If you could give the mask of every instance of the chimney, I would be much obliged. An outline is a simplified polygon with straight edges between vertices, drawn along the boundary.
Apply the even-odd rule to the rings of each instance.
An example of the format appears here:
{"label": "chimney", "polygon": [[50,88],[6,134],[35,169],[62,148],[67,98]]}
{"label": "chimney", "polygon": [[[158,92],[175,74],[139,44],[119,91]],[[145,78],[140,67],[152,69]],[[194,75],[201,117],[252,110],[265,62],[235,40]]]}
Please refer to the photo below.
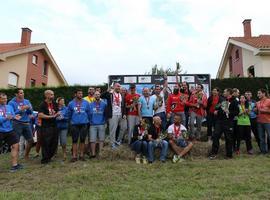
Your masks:
{"label": "chimney", "polygon": [[241,23],[243,23],[244,33],[244,37],[247,38],[251,38],[252,37],[251,30],[251,19],[246,19]]}
{"label": "chimney", "polygon": [[26,46],[30,44],[31,40],[31,34],[32,30],[28,28],[22,28],[21,43],[22,46]]}

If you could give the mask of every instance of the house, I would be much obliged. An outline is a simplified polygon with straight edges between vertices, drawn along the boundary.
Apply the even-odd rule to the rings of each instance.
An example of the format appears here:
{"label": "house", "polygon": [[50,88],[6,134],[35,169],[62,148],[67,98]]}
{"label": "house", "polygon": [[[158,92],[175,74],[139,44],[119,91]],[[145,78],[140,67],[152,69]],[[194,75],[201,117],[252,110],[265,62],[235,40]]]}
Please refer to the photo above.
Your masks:
{"label": "house", "polygon": [[252,36],[251,27],[251,19],[245,19],[243,22],[244,33],[244,37],[229,37],[223,54],[217,74],[217,78],[220,79],[232,77],[270,77],[270,35],[266,35]]}
{"label": "house", "polygon": [[21,41],[20,43],[0,43],[0,88],[19,87],[31,87],[50,86],[54,86],[67,85],[67,82],[45,43],[31,43],[31,33],[32,31],[28,28],[22,28]]}

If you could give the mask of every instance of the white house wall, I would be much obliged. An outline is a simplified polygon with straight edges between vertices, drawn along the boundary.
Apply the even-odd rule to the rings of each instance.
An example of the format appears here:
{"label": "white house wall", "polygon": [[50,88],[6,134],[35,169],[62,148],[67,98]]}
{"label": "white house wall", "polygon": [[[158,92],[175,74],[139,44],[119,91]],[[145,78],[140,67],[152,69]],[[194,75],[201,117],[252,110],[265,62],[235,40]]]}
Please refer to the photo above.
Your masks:
{"label": "white house wall", "polygon": [[[264,76],[263,63],[261,56],[255,56],[253,52],[254,51],[252,51],[245,49],[242,48],[243,64],[243,69],[244,77],[248,77],[248,68],[253,65],[255,70],[255,76],[258,77],[262,77]],[[269,71],[270,73],[270,68]]]}

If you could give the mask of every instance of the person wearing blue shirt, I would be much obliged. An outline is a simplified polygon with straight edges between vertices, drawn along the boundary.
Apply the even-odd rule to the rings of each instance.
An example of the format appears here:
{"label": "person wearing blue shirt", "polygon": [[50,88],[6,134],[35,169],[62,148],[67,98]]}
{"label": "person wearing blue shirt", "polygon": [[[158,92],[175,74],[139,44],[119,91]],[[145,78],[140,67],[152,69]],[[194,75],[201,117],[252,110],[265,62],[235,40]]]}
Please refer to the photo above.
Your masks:
{"label": "person wearing blue shirt", "polygon": [[18,164],[19,140],[18,136],[17,135],[14,131],[12,124],[12,120],[14,119],[19,120],[21,116],[15,114],[13,109],[10,105],[6,105],[7,101],[7,95],[3,93],[0,93],[0,145],[4,142],[11,146],[11,160],[12,166],[10,170],[12,172],[14,172],[23,168],[23,166],[19,164]]}
{"label": "person wearing blue shirt", "polygon": [[90,105],[87,101],[83,99],[83,93],[81,89],[77,89],[75,93],[75,98],[69,103],[67,113],[68,118],[70,121],[71,125],[71,129],[70,129],[72,137],[72,157],[71,162],[76,162],[78,159],[78,153],[77,144],[79,137],[80,139],[80,153],[79,160],[84,161],[85,161],[84,154],[85,144],[85,140],[88,132],[88,128],[90,111]]}
{"label": "person wearing blue shirt", "polygon": [[138,108],[139,112],[139,116],[141,120],[143,118],[146,119],[151,125],[153,121],[154,108],[156,100],[154,96],[150,96],[150,93],[149,88],[145,87],[144,89],[143,87],[143,94],[139,99]]}
{"label": "person wearing blue shirt", "polygon": [[99,147],[99,151],[100,153],[102,149],[104,144],[105,136],[105,122],[106,124],[105,116],[105,112],[106,106],[107,106],[105,102],[101,100],[99,91],[96,91],[95,94],[95,101],[91,103],[90,104],[90,130],[89,134],[91,150],[91,156],[92,158],[96,157],[96,145],[97,137],[98,135]]}
{"label": "person wearing blue shirt", "polygon": [[15,114],[20,116],[19,120],[14,119],[13,122],[13,126],[16,133],[20,139],[19,148],[21,156],[23,153],[24,148],[25,144],[25,139],[27,142],[25,149],[25,153],[24,157],[27,161],[29,159],[29,155],[33,142],[33,136],[30,122],[33,111],[30,101],[24,98],[24,92],[22,88],[18,88],[17,90],[16,88],[16,97],[9,101],[8,105],[10,105],[14,110]]}
{"label": "person wearing blue shirt", "polygon": [[62,97],[58,97],[56,101],[56,102],[58,105],[58,107],[60,114],[56,119],[57,129],[58,127],[59,135],[60,144],[62,147],[63,157],[63,161],[65,161],[67,156],[66,149],[67,140],[68,124],[67,112],[67,108],[65,105],[65,99]]}

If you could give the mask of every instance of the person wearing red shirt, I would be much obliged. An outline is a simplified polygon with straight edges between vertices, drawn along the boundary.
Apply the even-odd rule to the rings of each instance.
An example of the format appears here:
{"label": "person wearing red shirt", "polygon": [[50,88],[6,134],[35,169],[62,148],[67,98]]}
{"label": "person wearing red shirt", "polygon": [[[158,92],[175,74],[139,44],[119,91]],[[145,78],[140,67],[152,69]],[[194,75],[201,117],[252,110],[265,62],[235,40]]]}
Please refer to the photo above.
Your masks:
{"label": "person wearing red shirt", "polygon": [[209,98],[208,97],[206,110],[207,114],[207,118],[206,116],[207,122],[207,131],[208,141],[210,142],[212,138],[213,130],[213,129],[215,126],[215,120],[214,113],[217,103],[218,105],[219,99],[219,88],[213,88],[212,90],[212,94]]}
{"label": "person wearing red shirt", "polygon": [[130,93],[127,94],[125,98],[125,100],[127,111],[128,130],[128,144],[132,143],[131,142],[131,140],[133,133],[134,127],[139,124],[138,104],[138,101],[140,97],[140,95],[136,93],[136,86],[135,84],[131,84],[130,87]]}
{"label": "person wearing red shirt", "polygon": [[257,114],[258,112],[257,119],[257,123],[258,131],[260,139],[260,149],[263,154],[266,154],[268,151],[268,146],[266,142],[265,136],[267,133],[269,139],[270,137],[270,100],[267,96],[267,93],[265,89],[259,89],[257,95],[259,99],[259,100],[256,105],[257,109]]}
{"label": "person wearing red shirt", "polygon": [[173,93],[168,97],[166,110],[167,114],[167,119],[170,119],[170,124],[172,124],[174,115],[176,114],[181,116],[182,122],[181,122],[185,127],[186,122],[185,111],[185,105],[188,99],[188,95],[180,92],[179,89],[179,85],[175,85],[173,91]]}
{"label": "person wearing red shirt", "polygon": [[[207,104],[207,97],[203,91],[203,85],[199,84],[196,87],[196,89],[192,94],[188,103],[187,103],[190,107],[190,124],[191,136],[196,138],[199,139],[201,135],[201,128],[202,120],[205,115],[205,111]],[[196,119],[196,123],[197,127],[195,131],[195,121]]]}

